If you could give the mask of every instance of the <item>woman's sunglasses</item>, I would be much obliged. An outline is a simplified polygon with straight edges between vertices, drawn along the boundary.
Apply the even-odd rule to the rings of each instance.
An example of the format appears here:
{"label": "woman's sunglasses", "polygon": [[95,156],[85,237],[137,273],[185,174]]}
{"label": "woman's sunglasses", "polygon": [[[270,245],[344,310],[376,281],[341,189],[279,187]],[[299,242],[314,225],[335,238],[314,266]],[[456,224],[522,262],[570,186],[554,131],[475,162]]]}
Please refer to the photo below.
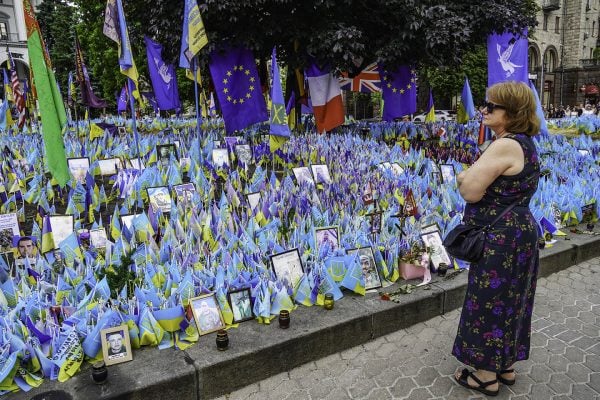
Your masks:
{"label": "woman's sunglasses", "polygon": [[489,102],[488,101],[485,105],[485,109],[489,115],[490,114],[493,113],[495,109],[507,109],[504,106],[496,104]]}

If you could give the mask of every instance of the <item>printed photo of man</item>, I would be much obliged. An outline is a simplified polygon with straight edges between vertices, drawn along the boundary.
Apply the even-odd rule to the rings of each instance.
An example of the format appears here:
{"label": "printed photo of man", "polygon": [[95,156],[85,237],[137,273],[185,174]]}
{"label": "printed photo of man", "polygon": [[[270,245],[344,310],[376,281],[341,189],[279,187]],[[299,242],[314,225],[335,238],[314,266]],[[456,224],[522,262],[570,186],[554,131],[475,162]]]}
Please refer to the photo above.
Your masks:
{"label": "printed photo of man", "polygon": [[118,358],[125,357],[127,350],[123,342],[124,336],[123,331],[118,331],[116,332],[108,333],[106,336],[107,343],[109,344],[108,353],[108,359],[114,359]]}

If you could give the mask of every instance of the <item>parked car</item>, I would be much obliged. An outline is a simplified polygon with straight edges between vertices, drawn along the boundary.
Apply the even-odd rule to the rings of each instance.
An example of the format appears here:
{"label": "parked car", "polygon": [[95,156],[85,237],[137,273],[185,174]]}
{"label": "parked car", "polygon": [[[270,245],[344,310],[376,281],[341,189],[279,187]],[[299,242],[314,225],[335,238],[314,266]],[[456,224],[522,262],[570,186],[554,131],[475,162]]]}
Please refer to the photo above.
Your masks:
{"label": "parked car", "polygon": [[[456,120],[456,111],[452,110],[437,110],[436,108],[435,113],[436,117],[436,121],[452,121]],[[422,113],[417,115],[413,117],[413,122],[424,122],[426,117],[426,113]]]}

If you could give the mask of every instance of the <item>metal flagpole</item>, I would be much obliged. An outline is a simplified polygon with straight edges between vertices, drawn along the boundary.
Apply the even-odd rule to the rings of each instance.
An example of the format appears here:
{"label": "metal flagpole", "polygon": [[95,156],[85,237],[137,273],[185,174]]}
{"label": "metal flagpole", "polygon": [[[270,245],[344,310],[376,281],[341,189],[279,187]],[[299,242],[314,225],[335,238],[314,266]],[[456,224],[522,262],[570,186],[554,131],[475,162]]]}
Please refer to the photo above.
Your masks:
{"label": "metal flagpole", "polygon": [[197,123],[198,152],[199,152],[198,156],[198,160],[200,159],[201,151],[201,116],[199,112],[199,97],[197,77],[198,66],[197,65],[197,57],[192,58],[192,63],[194,78],[195,100],[196,117]]}

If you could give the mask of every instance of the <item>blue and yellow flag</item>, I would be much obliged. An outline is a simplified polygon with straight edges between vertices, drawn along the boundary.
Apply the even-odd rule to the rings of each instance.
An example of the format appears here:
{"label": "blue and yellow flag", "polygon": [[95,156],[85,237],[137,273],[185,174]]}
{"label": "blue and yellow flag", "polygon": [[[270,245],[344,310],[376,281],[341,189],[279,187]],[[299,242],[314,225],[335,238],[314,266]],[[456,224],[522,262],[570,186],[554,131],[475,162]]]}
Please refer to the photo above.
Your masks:
{"label": "blue and yellow flag", "polygon": [[428,111],[425,117],[425,122],[427,123],[431,123],[435,122],[436,119],[435,114],[435,110],[432,92],[430,88],[429,94],[428,109]]}
{"label": "blue and yellow flag", "polygon": [[273,78],[271,98],[270,123],[270,150],[273,152],[280,148],[289,138],[291,134],[287,116],[285,102],[281,85],[280,74],[276,57],[276,48],[274,47],[272,51],[272,62]]}
{"label": "blue and yellow flag", "polygon": [[103,32],[106,36],[118,44],[120,72],[133,81],[134,85],[133,95],[136,99],[140,99],[138,84],[139,75],[132,54],[122,2],[121,0],[107,0],[107,4],[105,12],[105,18]]}
{"label": "blue and yellow flag", "polygon": [[461,102],[458,106],[457,113],[457,122],[462,124],[466,123],[471,119],[475,117],[476,112],[468,79],[469,78],[465,77],[465,81],[463,87],[461,95]]}

